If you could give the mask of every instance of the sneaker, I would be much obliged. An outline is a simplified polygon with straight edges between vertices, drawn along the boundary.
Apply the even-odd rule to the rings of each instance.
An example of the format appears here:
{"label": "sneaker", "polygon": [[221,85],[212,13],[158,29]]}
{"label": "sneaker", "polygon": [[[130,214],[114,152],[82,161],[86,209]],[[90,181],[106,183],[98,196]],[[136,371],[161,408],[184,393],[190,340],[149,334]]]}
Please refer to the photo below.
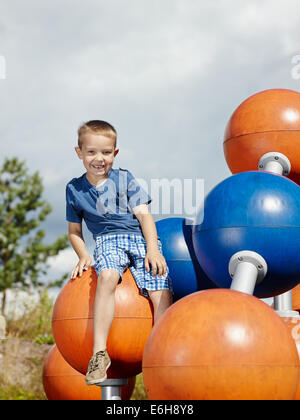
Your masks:
{"label": "sneaker", "polygon": [[107,379],[107,375],[106,373],[108,369],[111,364],[111,361],[109,356],[106,350],[102,351],[100,351],[93,355],[89,362],[88,371],[85,378],[87,384],[90,385],[96,384],[102,382]]}

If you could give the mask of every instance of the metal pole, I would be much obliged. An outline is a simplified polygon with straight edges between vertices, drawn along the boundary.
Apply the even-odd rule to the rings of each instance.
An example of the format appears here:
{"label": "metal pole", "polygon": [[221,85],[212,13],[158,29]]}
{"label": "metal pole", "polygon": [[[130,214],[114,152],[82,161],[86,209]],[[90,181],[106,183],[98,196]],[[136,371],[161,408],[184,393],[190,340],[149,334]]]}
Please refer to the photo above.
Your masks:
{"label": "metal pole", "polygon": [[101,399],[104,400],[121,400],[121,387],[110,387],[106,386],[108,387],[101,387]]}
{"label": "metal pole", "polygon": [[281,153],[277,152],[268,152],[261,157],[258,164],[258,168],[259,170],[269,172],[275,174],[286,176],[288,176],[291,170],[291,164],[289,160],[286,156]]}
{"label": "metal pole", "polygon": [[267,271],[267,264],[263,257],[255,252],[246,250],[238,252],[232,256],[229,262],[229,272],[232,278],[231,289],[234,290],[253,295],[254,291],[256,285],[262,282],[266,275]]}
{"label": "metal pole", "polygon": [[274,161],[269,161],[265,167],[265,171],[274,173],[275,174],[282,175],[283,173],[283,169],[282,165],[278,162]]}
{"label": "metal pole", "polygon": [[119,378],[115,379],[108,379],[100,383],[96,384],[97,386],[101,386],[101,400],[121,400],[121,394],[122,386],[126,386],[128,383],[128,379],[126,378]]}
{"label": "metal pole", "polygon": [[299,317],[299,313],[298,312],[293,310],[292,297],[292,290],[290,290],[280,295],[274,297],[274,309],[277,314],[282,317],[295,317],[295,318]]}
{"label": "metal pole", "polygon": [[247,262],[243,262],[238,265],[235,272],[230,288],[233,290],[240,291],[249,294],[253,295],[254,289],[256,284],[258,272],[256,266],[251,263]]}

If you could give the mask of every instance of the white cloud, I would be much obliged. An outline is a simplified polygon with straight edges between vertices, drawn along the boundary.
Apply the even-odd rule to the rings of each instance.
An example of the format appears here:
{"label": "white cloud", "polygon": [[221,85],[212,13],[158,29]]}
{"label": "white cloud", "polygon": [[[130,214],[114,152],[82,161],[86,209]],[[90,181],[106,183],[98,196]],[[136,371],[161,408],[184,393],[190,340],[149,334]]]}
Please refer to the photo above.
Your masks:
{"label": "white cloud", "polygon": [[57,170],[54,170],[54,168],[48,168],[42,167],[39,171],[40,174],[43,179],[43,184],[45,187],[56,186],[54,185],[59,185],[60,183],[65,181],[65,177],[64,173]]}
{"label": "white cloud", "polygon": [[61,275],[65,273],[66,272],[71,272],[73,268],[74,268],[78,261],[78,258],[73,248],[67,248],[67,249],[60,251],[60,252],[57,256],[51,257],[48,259],[49,267],[50,265],[50,270],[56,273]]}

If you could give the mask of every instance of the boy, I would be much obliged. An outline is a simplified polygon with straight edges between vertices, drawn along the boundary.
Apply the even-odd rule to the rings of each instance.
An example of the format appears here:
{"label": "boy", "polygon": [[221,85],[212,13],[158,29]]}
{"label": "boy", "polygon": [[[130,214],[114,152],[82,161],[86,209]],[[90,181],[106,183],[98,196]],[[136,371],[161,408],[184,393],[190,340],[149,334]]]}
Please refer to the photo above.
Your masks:
{"label": "boy", "polygon": [[125,269],[129,267],[143,295],[150,298],[154,311],[154,322],[172,304],[172,287],[166,263],[161,251],[161,244],[157,237],[155,223],[147,205],[152,201],[129,171],[120,168],[116,170],[112,168],[114,160],[119,151],[116,146],[117,133],[113,126],[104,121],[94,120],[82,125],[78,131],[78,145],[75,149],[78,156],[83,162],[86,172],[81,177],[72,179],[66,187],[67,217],[69,224],[69,236],[71,244],[80,259],[71,274],[71,279],[81,275],[91,264],[91,259],[87,252],[82,234],[82,218],[86,223],[87,227],[93,234],[96,244],[94,253],[95,267],[98,276],[94,307],[94,338],[93,353],[86,376],[86,383],[90,385],[104,381],[107,377],[106,372],[110,365],[110,359],[106,349],[107,338],[114,315],[115,289]]}

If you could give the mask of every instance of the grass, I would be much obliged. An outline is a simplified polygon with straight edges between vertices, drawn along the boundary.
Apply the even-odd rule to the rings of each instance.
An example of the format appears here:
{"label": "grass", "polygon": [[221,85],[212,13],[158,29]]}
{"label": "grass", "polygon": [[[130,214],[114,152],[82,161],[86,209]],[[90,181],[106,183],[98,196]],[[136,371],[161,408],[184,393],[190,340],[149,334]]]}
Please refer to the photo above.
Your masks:
{"label": "grass", "polygon": [[25,306],[24,314],[21,318],[8,320],[7,324],[8,330],[10,334],[26,340],[30,340],[38,344],[54,344],[54,339],[52,333],[52,327],[51,322],[53,306],[54,302],[49,296],[47,288],[40,291],[40,299],[38,304]]}
{"label": "grass", "polygon": [[[40,299],[38,303],[25,308],[24,315],[18,319],[7,319],[7,339],[0,342],[0,400],[47,400],[42,383],[42,373],[45,360],[54,340],[52,333],[51,321],[54,301],[49,297],[47,289],[40,292]],[[136,384],[131,399],[134,400],[145,400],[147,397],[143,381],[143,375],[139,374],[136,378]]]}
{"label": "grass", "polygon": [[131,400],[146,400],[148,399],[145,388],[143,380],[143,376],[142,373],[136,376],[136,381],[135,388],[131,397]]}
{"label": "grass", "polygon": [[37,400],[36,395],[33,393],[17,387],[15,386],[7,386],[0,389],[0,400]]}
{"label": "grass", "polygon": [[31,341],[19,337],[8,332],[7,340],[0,342],[0,352],[1,356],[0,365],[1,369],[0,382],[0,400],[42,400],[46,399],[41,380],[44,361],[49,349],[49,345],[39,345]]}

